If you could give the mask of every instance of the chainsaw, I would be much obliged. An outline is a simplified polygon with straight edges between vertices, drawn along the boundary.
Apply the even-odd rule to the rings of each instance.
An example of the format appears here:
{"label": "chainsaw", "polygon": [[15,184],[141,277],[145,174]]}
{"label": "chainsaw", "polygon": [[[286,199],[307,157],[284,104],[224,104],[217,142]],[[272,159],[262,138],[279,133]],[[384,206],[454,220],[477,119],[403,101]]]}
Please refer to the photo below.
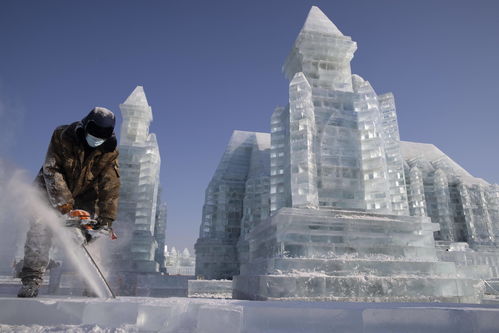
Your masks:
{"label": "chainsaw", "polygon": [[90,213],[84,210],[79,209],[75,209],[70,211],[65,217],[65,223],[66,227],[74,227],[80,230],[84,238],[85,238],[84,243],[86,244],[90,243],[94,241],[98,238],[103,235],[107,235],[113,240],[117,239],[117,236],[112,229],[106,226],[99,228],[99,224],[97,220],[91,218]]}
{"label": "chainsaw", "polygon": [[[87,211],[75,209],[64,216],[65,222],[65,226],[71,228],[77,228],[71,234],[76,242],[80,244],[84,254],[83,258],[86,258],[87,266],[91,269],[98,275],[100,279],[97,283],[97,287],[103,295],[114,298],[116,297],[103,273],[87,248],[86,245],[94,241],[101,236],[105,235],[114,240],[118,238],[111,228],[105,226],[100,228],[98,221],[91,218],[91,215]],[[81,264],[85,264],[82,261]]]}

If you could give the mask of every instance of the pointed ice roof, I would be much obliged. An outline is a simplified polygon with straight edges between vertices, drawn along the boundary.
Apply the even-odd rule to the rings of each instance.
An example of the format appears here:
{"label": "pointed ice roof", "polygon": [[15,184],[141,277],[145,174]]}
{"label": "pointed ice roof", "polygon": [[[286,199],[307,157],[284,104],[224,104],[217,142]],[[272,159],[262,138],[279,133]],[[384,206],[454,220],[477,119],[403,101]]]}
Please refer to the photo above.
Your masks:
{"label": "pointed ice roof", "polygon": [[310,84],[307,79],[304,73],[303,72],[299,72],[297,73],[296,73],[290,83],[290,86],[294,85],[298,85],[305,84],[309,90],[311,88]]}
{"label": "pointed ice roof", "polygon": [[137,86],[128,98],[127,98],[123,104],[133,105],[142,106],[149,106],[146,96],[144,92],[143,86]]}
{"label": "pointed ice roof", "polygon": [[334,35],[343,36],[341,32],[329,18],[316,6],[312,6],[307,17],[304,25],[301,31],[309,31],[318,32],[326,34],[330,34]]}

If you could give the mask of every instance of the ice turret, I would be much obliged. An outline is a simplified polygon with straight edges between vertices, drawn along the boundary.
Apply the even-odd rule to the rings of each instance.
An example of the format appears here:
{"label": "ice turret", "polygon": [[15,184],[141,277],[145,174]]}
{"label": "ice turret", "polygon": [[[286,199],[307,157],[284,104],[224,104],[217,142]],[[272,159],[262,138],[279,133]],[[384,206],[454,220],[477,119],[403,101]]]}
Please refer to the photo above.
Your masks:
{"label": "ice turret", "polygon": [[125,101],[123,104],[139,106],[149,106],[144,90],[142,86],[137,86],[134,90]]}
{"label": "ice turret", "polygon": [[321,10],[314,6],[311,9],[305,22],[283,67],[283,71],[287,79],[291,81],[296,73],[303,72],[310,84],[314,88],[321,88],[332,89],[342,91],[352,91],[352,84],[350,62],[357,47],[350,37],[344,36],[334,24],[323,14]]}
{"label": "ice turret", "polygon": [[125,145],[141,145],[147,140],[149,132],[149,125],[153,118],[152,115],[152,110],[148,103],[142,86],[137,86],[131,94],[120,107],[123,119],[121,130],[121,135],[120,144]]}

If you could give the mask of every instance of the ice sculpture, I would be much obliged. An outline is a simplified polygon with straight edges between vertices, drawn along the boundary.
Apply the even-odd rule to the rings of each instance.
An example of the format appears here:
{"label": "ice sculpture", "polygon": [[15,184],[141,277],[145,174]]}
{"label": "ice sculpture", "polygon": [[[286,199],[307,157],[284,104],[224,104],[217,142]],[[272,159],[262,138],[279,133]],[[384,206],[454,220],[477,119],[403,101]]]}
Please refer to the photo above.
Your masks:
{"label": "ice sculpture", "polygon": [[[211,258],[200,262],[195,273],[209,278],[233,278],[234,297],[253,299],[297,299],[371,301],[430,301],[479,302],[482,291],[480,280],[495,275],[478,257],[470,263],[462,261],[461,252],[471,250],[457,242],[467,241],[472,248],[488,251],[485,258],[499,267],[499,255],[494,252],[499,202],[497,188],[473,177],[433,146],[400,141],[394,97],[390,94],[377,95],[369,82],[351,72],[350,62],[356,49],[356,43],[346,36],[316,7],[312,8],[283,67],[284,74],[289,80],[289,105],[276,108],[271,118],[270,151],[261,151],[270,154],[270,179],[269,184],[270,214],[260,214],[260,219],[245,219],[241,212],[246,212],[252,203],[241,199],[248,189],[245,185],[250,153],[255,141],[235,134],[207,191],[200,236],[196,250],[198,257]],[[245,158],[234,158],[235,147],[242,147],[241,141]],[[267,180],[264,167],[258,178]],[[265,198],[267,193],[259,192],[259,198]],[[230,210],[227,204],[232,202],[235,206]],[[209,241],[212,247],[201,247]],[[227,216],[228,211],[240,213]]]}
{"label": "ice sculpture", "polygon": [[268,134],[251,132],[235,131],[232,136],[216,171],[206,191],[206,197],[203,209],[203,219],[200,229],[200,236],[195,245],[196,255],[196,275],[209,279],[222,279],[229,278],[239,273],[239,263],[237,249],[237,245],[241,232],[241,222],[254,224],[268,215],[269,211],[268,188],[269,181],[268,160],[268,152],[270,144]]}
{"label": "ice sculpture", "polygon": [[[276,194],[272,198],[272,212],[291,202],[292,207],[304,206],[298,192],[310,191],[309,197],[315,190],[317,198],[312,200],[309,206],[333,207],[402,214],[408,214],[407,201],[404,186],[403,162],[398,145],[399,136],[393,96],[389,95],[377,96],[370,84],[359,76],[351,74],[350,62],[357,47],[350,37],[344,36],[332,22],[316,7],[312,7],[304,25],[283,68],[286,77],[291,80],[289,108],[285,108],[280,113],[289,113],[289,121],[286,116],[272,120],[272,135],[283,136],[276,131],[286,132],[289,126],[289,136],[284,136],[282,140],[291,142],[290,152],[291,168],[284,173],[285,169],[275,170],[287,178],[291,175],[291,195],[283,190],[286,186],[278,181],[282,188],[271,187]],[[294,137],[302,135],[306,128],[308,137],[303,139],[309,143],[308,155],[309,167],[293,167],[294,154],[303,155],[299,151],[304,142],[298,142]],[[275,164],[283,164],[287,154],[281,152]],[[295,179],[300,179],[302,185],[294,191]],[[293,115],[307,113],[306,119],[300,119]],[[312,125],[304,125],[311,120],[316,122]],[[282,148],[272,147],[277,150]]]}
{"label": "ice sculpture", "polygon": [[[155,134],[149,132],[149,125],[153,118],[152,113],[142,86],[137,86],[132,93],[120,107],[123,119],[121,129],[119,150],[121,154],[119,158],[121,178],[121,184],[118,221],[116,224],[117,232],[120,236],[121,247],[113,252],[115,257],[113,265],[117,271],[145,272],[158,272],[161,260],[164,268],[164,260],[161,255],[164,244],[157,244],[164,241],[164,235],[166,224],[166,207],[158,201],[159,177],[161,160]],[[158,255],[157,248],[162,249]]]}
{"label": "ice sculpture", "polygon": [[186,247],[182,252],[177,252],[175,247],[172,247],[170,251],[165,245],[164,251],[164,255],[166,259],[166,272],[170,275],[183,275],[194,276],[195,272],[195,256],[192,255]]}

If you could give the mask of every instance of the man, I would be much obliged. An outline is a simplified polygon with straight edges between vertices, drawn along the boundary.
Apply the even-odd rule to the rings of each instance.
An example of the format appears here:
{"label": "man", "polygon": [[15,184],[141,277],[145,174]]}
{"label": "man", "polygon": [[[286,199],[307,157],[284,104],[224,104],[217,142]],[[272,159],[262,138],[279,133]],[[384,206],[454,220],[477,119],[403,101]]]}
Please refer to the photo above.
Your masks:
{"label": "man", "polygon": [[[116,218],[120,186],[119,175],[117,141],[114,133],[115,117],[111,111],[101,107],[95,107],[83,120],[67,125],[59,126],[54,132],[49,145],[44,164],[36,177],[35,182],[46,196],[48,203],[62,214],[66,214],[73,209],[82,209],[87,211],[97,219],[97,228],[110,227]],[[19,291],[18,297],[37,297],[43,274],[49,262],[49,252],[51,245],[52,236],[48,227],[38,222],[33,221],[28,232],[25,246],[24,263],[20,276],[23,285]]]}

